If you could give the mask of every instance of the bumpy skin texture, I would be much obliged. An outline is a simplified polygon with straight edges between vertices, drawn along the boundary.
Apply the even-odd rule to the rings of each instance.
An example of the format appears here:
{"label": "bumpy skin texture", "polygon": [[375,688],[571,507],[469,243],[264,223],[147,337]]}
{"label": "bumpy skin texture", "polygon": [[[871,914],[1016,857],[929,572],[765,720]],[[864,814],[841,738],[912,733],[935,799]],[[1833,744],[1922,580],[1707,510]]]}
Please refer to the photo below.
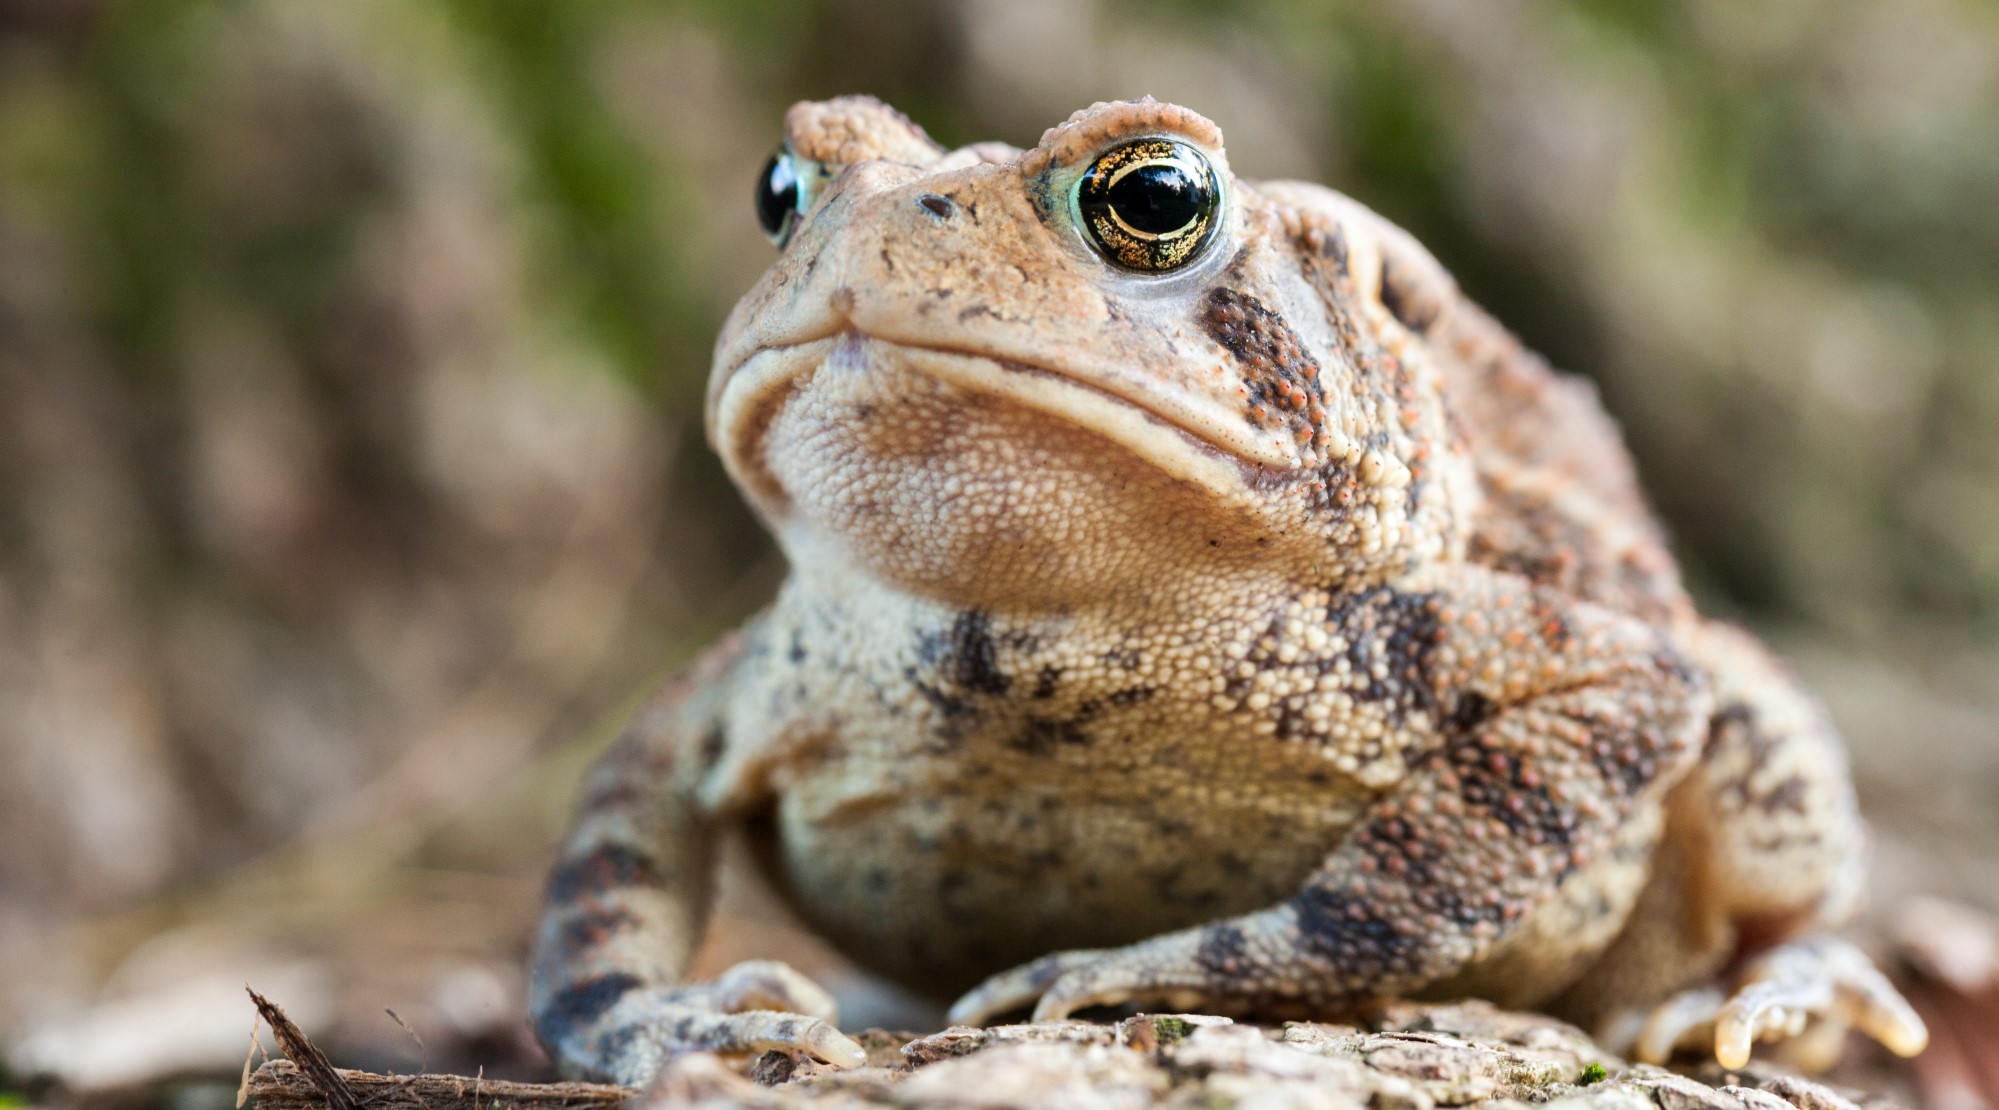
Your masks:
{"label": "bumpy skin texture", "polygon": [[[777,964],[744,965],[713,985],[679,981],[706,914],[714,834],[731,823],[755,830],[775,881],[807,920],[874,970],[957,1003],[961,1021],[1029,1007],[1042,1019],[1124,1001],[1273,1017],[1336,1012],[1386,995],[1475,996],[1558,1008],[1658,1057],[1683,1042],[1746,1058],[1749,1040],[1859,1024],[1902,1051],[1920,1047],[1921,1026],[1852,950],[1810,936],[1850,914],[1864,845],[1837,739],[1814,704],[1752,640],[1693,611],[1616,432],[1585,385],[1550,369],[1471,304],[1419,244],[1356,202],[1315,185],[1234,180],[1212,122],[1154,101],[1094,105],[1023,152],[991,143],[947,152],[878,101],[848,98],[791,110],[786,147],[824,181],[775,264],[739,304],[719,338],[707,412],[711,442],[788,553],[795,571],[771,608],[646,710],[594,776],[552,881],[532,979],[539,1034],[568,1071],[637,1084],[677,1050],[794,1048],[838,1063],[858,1060],[822,991]],[[1138,136],[1174,136],[1205,153],[1225,186],[1218,233],[1194,261],[1168,275],[1132,274],[1106,262],[1078,227],[1070,191],[1096,154]]]}

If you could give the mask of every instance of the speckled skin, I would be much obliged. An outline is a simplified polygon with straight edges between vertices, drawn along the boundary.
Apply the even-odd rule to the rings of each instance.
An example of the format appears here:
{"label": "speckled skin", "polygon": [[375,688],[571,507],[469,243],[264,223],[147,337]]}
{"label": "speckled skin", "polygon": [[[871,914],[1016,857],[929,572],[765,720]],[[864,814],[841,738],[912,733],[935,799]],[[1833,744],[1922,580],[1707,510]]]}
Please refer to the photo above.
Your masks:
{"label": "speckled skin", "polygon": [[[1850,949],[1807,937],[1851,912],[1864,844],[1838,742],[1815,705],[1752,640],[1693,611],[1617,435],[1586,386],[1549,369],[1467,300],[1419,244],[1356,202],[1315,185],[1234,180],[1213,123],[1154,101],[1092,106],[1023,152],[991,143],[947,152],[879,102],[850,98],[792,109],[787,147],[828,167],[825,190],[720,335],[706,413],[712,444],[789,555],[794,571],[771,608],[653,702],[594,775],[551,885],[532,986],[539,1035],[571,1073],[642,1083],[676,1050],[789,1048],[856,1063],[823,992],[779,964],[746,964],[712,985],[679,981],[706,916],[716,830],[752,828],[778,886],[806,919],[868,967],[957,1004],[960,1021],[1031,1006],[1041,1019],[1125,1001],[1276,1016],[1334,1012],[1385,995],[1477,996],[1556,1008],[1661,1056],[1689,1038],[1746,1058],[1749,1039],[1856,1021],[1900,1050],[1920,1046],[1920,1024]],[[1206,152],[1226,185],[1221,231],[1195,261],[1163,277],[1119,271],[1091,249],[1065,199],[1091,158],[1122,138],[1173,135]],[[1739,994],[1705,989],[1743,953],[1779,952],[1784,973],[1738,975]]]}

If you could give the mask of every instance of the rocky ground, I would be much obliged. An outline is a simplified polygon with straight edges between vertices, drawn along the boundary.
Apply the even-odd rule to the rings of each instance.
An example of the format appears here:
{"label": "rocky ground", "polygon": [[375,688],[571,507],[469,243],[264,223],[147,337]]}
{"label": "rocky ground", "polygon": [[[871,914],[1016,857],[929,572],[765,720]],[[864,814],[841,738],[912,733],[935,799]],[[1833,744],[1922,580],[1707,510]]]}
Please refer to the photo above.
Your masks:
{"label": "rocky ground", "polygon": [[[770,1052],[744,1070],[705,1053],[677,1061],[639,1104],[653,1108],[1043,1107],[1064,1110],[1120,1110],[1153,1107],[1415,1110],[1542,1105],[1571,1110],[1842,1110],[1896,1106],[1762,1066],[1738,1072],[1711,1071],[1694,1078],[1655,1067],[1633,1066],[1602,1052],[1581,1031],[1543,1016],[1509,1013],[1477,1002],[1435,1006],[1395,1005],[1362,1026],[1298,1023],[1265,1028],[1202,1015],[1143,1015],[1112,1024],[1057,1022],[975,1029],[959,1027],[920,1037],[875,1031],[861,1037],[871,1053],[868,1066],[844,1071]],[[616,1088],[479,1084],[464,1078],[415,1080],[345,1073],[357,1103],[390,1110],[450,1110],[441,1103],[587,1106],[618,1096]],[[265,1110],[316,1110],[332,1103],[289,1063],[273,1063],[259,1072],[249,1087]]]}

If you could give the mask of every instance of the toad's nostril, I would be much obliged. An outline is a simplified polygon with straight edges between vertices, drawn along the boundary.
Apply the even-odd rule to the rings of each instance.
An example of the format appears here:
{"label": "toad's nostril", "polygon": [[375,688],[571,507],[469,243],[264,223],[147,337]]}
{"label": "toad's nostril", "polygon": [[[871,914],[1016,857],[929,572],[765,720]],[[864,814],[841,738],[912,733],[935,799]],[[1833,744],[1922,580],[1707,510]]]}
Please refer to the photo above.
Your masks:
{"label": "toad's nostril", "polygon": [[955,205],[952,200],[944,196],[932,193],[926,193],[917,198],[917,203],[933,215],[941,219],[950,217],[955,212]]}

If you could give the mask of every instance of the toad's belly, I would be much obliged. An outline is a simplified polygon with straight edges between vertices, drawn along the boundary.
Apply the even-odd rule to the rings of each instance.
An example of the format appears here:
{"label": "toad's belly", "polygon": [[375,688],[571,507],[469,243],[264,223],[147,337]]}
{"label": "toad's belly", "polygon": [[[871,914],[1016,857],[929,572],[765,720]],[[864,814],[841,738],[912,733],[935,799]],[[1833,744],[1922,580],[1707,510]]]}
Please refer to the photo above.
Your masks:
{"label": "toad's belly", "polygon": [[1375,796],[1308,756],[1262,764],[1253,777],[1159,763],[1125,769],[915,757],[877,761],[849,759],[824,764],[783,784],[765,854],[772,876],[801,915],[860,964],[926,994],[949,998],[992,973],[1055,950],[1127,944],[1169,930],[1268,906],[1293,893]]}

